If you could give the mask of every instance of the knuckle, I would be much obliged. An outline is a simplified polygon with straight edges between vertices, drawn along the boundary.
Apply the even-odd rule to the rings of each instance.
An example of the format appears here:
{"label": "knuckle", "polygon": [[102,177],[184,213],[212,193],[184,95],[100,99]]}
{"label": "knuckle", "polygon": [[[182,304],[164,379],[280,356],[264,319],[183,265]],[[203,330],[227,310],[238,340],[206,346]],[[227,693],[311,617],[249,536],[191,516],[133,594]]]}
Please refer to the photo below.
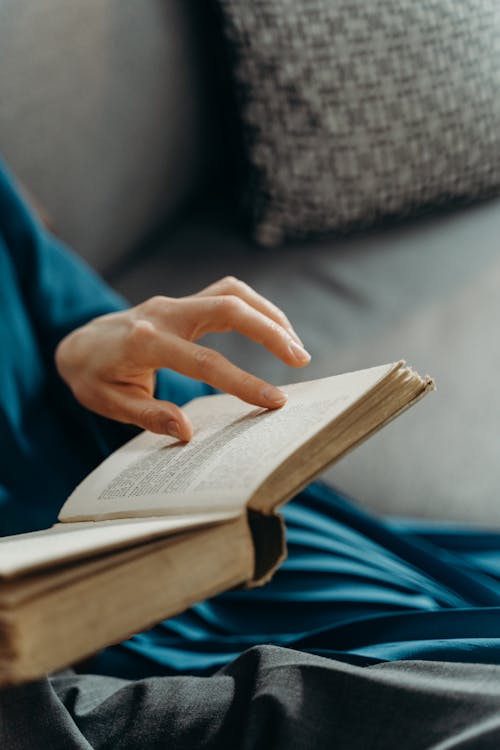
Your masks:
{"label": "knuckle", "polygon": [[285,314],[278,308],[274,308],[275,315],[280,325],[285,328],[290,326],[290,322]]}
{"label": "knuckle", "polygon": [[172,301],[171,298],[161,295],[155,295],[142,303],[139,307],[145,314],[149,315],[153,315],[163,313],[169,308]]}
{"label": "knuckle", "polygon": [[242,283],[239,279],[232,275],[228,275],[223,278],[220,283],[223,287],[229,291],[237,290],[242,287]]}
{"label": "knuckle", "polygon": [[133,350],[142,345],[147,341],[155,337],[156,333],[155,328],[152,322],[144,319],[137,319],[132,321],[126,336],[125,347],[128,351]]}
{"label": "knuckle", "polygon": [[241,299],[234,295],[230,294],[223,297],[224,303],[224,308],[229,315],[234,315],[242,311],[243,305]]}
{"label": "knuckle", "polygon": [[142,338],[149,337],[155,334],[155,326],[151,321],[143,319],[139,319],[134,321],[131,327],[129,332],[129,336],[133,338]]}
{"label": "knuckle", "polygon": [[267,324],[269,332],[273,337],[277,336],[282,337],[284,333],[282,326],[278,323],[276,321],[270,320]]}
{"label": "knuckle", "polygon": [[216,369],[220,361],[220,356],[216,351],[206,348],[200,347],[195,353],[194,357],[198,373],[205,375]]}
{"label": "knuckle", "polygon": [[274,344],[275,345],[282,342],[287,343],[287,335],[279,324],[274,321],[271,320],[263,322],[262,333],[260,338],[262,343],[270,345]]}
{"label": "knuckle", "polygon": [[248,397],[253,395],[256,390],[259,381],[255,377],[248,373],[245,373],[240,376],[238,384],[240,393]]}
{"label": "knuckle", "polygon": [[242,303],[239,298],[230,294],[228,294],[223,296],[214,298],[213,302],[215,314],[224,319],[230,319],[239,313],[242,307]]}
{"label": "knuckle", "polygon": [[139,414],[138,422],[143,428],[152,432],[155,432],[161,429],[161,418],[155,408],[150,406],[142,408]]}
{"label": "knuckle", "polygon": [[155,308],[157,308],[163,306],[168,300],[169,299],[165,296],[161,295],[155,295],[149,299],[146,304],[150,307]]}

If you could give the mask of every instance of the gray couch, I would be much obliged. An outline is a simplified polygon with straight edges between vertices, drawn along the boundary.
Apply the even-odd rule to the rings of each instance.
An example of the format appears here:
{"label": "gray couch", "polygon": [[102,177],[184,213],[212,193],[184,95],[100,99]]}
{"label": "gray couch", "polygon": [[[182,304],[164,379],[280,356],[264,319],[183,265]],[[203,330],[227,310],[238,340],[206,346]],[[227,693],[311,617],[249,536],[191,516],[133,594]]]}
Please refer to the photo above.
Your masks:
{"label": "gray couch", "polygon": [[293,371],[254,345],[234,335],[212,338],[213,343],[243,366],[278,383],[365,367],[404,357],[437,379],[439,391],[329,471],[325,477],[370,508],[384,512],[463,520],[500,526],[500,474],[497,469],[500,452],[500,397],[498,392],[500,300],[500,199],[493,199],[464,208],[444,210],[367,232],[264,251],[251,244],[237,226],[231,183],[233,149],[228,146],[227,124],[230,100],[208,4],[189,0],[0,0],[0,145],[5,158],[52,215],[60,235],[134,303],[156,293],[184,295],[227,273],[239,276],[281,305],[295,324],[313,358],[308,371]]}

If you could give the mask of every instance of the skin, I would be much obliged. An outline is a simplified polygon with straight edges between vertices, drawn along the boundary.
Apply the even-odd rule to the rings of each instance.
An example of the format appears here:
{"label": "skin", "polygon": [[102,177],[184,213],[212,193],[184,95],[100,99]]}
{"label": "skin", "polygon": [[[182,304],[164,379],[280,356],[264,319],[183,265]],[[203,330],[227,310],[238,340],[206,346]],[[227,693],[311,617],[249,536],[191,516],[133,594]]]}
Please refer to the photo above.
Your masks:
{"label": "skin", "polygon": [[242,281],[231,277],[225,277],[195,294],[180,298],[156,296],[126,311],[102,316],[75,330],[61,341],[56,352],[56,364],[59,372],[78,400],[87,408],[109,418],[160,434],[167,434],[188,442],[193,434],[192,424],[184,412],[175,404],[154,398],[156,370],[165,367],[208,383],[249,403],[271,409],[282,407],[288,397],[280,389],[237,367],[215,350],[193,343],[208,333],[236,331],[261,344],[288,365],[301,368],[310,362],[310,358],[287,318],[281,310]]}

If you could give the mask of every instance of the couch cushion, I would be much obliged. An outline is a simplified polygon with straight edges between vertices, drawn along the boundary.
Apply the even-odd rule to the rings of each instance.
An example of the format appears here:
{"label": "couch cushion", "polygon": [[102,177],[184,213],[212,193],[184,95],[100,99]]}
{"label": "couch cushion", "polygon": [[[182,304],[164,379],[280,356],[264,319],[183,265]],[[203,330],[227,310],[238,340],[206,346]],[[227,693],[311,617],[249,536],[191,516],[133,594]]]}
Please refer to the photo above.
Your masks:
{"label": "couch cushion", "polygon": [[219,0],[235,55],[235,77],[239,91],[250,165],[246,200],[253,217],[255,237],[262,243],[272,245],[289,238],[374,222],[380,215],[410,212],[425,204],[447,201],[450,197],[473,197],[500,186],[500,5],[497,0],[397,0],[342,0],[336,3],[329,0],[257,0],[245,4],[236,0]]}
{"label": "couch cushion", "polygon": [[1,0],[0,5],[0,149],[13,168],[52,215],[61,235],[98,268],[105,268],[138,242],[159,221],[176,215],[179,207],[196,188],[207,165],[207,158],[218,150],[211,136],[206,72],[209,68],[203,56],[200,4],[191,0]]}
{"label": "couch cushion", "polygon": [[500,316],[500,200],[493,200],[456,212],[446,212],[348,238],[299,244],[271,253],[257,251],[233,232],[224,218],[199,218],[178,229],[156,253],[115,281],[119,289],[136,301],[158,292],[174,296],[190,293],[218,277],[230,273],[241,277],[284,307],[312,355],[312,364],[304,370],[293,370],[256,345],[233,333],[211,337],[220,350],[244,367],[279,384],[367,367],[404,357],[423,373],[428,372],[436,378],[438,390],[328,471],[327,478],[374,509],[390,513],[469,520],[500,526],[500,473],[497,466],[500,447],[500,348],[497,341]]}

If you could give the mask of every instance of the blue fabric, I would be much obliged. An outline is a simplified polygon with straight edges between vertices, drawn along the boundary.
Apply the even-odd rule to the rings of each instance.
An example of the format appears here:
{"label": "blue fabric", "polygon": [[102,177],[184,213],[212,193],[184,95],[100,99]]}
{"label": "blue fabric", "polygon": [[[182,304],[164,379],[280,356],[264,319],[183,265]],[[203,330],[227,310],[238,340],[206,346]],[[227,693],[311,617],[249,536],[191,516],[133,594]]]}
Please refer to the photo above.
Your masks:
{"label": "blue fabric", "polygon": [[[0,534],[11,534],[45,527],[53,523],[64,500],[79,481],[108,454],[136,433],[136,429],[97,416],[79,405],[57,375],[54,364],[54,351],[61,338],[76,327],[97,316],[125,308],[126,302],[101,281],[83,261],[79,259],[52,236],[30,211],[11,175],[0,160]],[[192,396],[185,392],[187,379],[175,373],[159,372],[157,384],[158,397],[179,402]],[[189,394],[203,395],[212,390],[207,386],[190,380]]]}
{"label": "blue fabric", "polygon": [[290,555],[272,581],[262,588],[226,594],[197,606],[97,658],[94,663],[100,670],[135,676],[189,672],[203,675],[211,672],[252,645],[263,643],[282,645],[357,664],[408,659],[500,663],[500,535],[453,525],[433,525],[411,521],[373,518],[331,488],[316,482],[284,508]]}
{"label": "blue fabric", "polygon": [[[253,644],[266,643],[285,645],[361,664],[400,659],[424,659],[500,663],[500,534],[452,525],[373,517],[327,486],[315,483],[286,506],[289,558],[269,584],[253,591],[229,593],[193,607],[185,613],[98,655],[87,667],[99,672],[131,677],[159,674],[211,672]],[[6,534],[44,527],[52,523],[66,496],[87,472],[135,431],[92,414],[78,404],[56,374],[53,362],[54,350],[62,335],[94,316],[124,308],[125,303],[50,234],[31,213],[8,171],[0,165],[0,533]],[[158,375],[157,394],[180,404],[211,389],[167,370]]]}

